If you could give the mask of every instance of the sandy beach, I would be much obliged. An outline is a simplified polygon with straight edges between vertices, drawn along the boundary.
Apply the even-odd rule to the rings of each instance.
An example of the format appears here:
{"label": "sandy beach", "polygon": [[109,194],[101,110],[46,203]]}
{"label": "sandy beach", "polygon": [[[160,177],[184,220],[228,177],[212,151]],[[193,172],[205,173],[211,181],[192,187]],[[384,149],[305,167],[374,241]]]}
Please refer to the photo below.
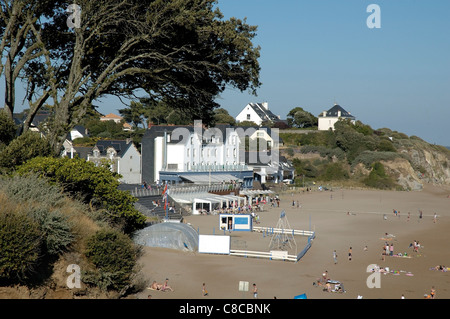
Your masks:
{"label": "sandy beach", "polygon": [[[259,299],[291,299],[297,295],[305,293],[308,299],[356,299],[359,295],[366,299],[400,299],[403,295],[405,299],[423,299],[425,294],[429,294],[433,285],[436,291],[435,299],[450,299],[450,273],[429,269],[438,265],[450,266],[450,188],[426,185],[422,191],[407,192],[391,191],[336,189],[332,191],[297,192],[280,194],[280,207],[272,208],[266,205],[265,210],[259,213],[260,219],[258,226],[275,227],[280,216],[280,212],[284,210],[291,227],[300,230],[315,230],[316,236],[311,247],[299,262],[280,261],[265,259],[195,253],[162,248],[144,247],[144,253],[140,260],[143,275],[150,283],[154,280],[162,284],[167,277],[174,292],[163,292],[146,289],[136,296],[143,299],[150,294],[153,299],[254,299],[251,290],[247,292],[239,291],[239,281],[246,281],[257,286]],[[269,237],[257,232],[231,232],[231,248],[269,251]],[[219,219],[217,215],[199,216],[187,216],[184,221],[190,224],[202,234],[224,235],[218,229]],[[313,284],[324,271],[328,271],[328,278],[342,282],[346,293],[328,292]],[[367,278],[374,273],[367,272],[367,267],[372,264],[390,268],[388,273],[379,276],[379,288],[368,288]],[[382,248],[386,242],[394,244],[394,254],[407,253],[410,258],[392,257],[388,256],[382,261]],[[306,237],[296,236],[297,253],[306,245]],[[415,240],[421,244],[416,254],[409,245]],[[300,200],[301,208],[292,207],[292,200]],[[206,284],[208,296],[202,296],[202,283]],[[348,251],[352,246],[352,261],[348,260]],[[333,259],[333,250],[337,252],[337,265]],[[438,218],[435,223],[433,216],[436,212]],[[420,209],[424,217],[419,218]],[[395,216],[394,210],[401,212]]]}

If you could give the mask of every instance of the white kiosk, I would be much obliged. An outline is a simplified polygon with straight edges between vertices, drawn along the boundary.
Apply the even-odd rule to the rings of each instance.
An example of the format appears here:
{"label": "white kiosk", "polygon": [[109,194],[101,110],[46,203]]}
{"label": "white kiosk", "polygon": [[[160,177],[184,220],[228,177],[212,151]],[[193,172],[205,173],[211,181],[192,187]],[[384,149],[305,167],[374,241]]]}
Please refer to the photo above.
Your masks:
{"label": "white kiosk", "polygon": [[236,231],[252,231],[252,216],[248,214],[219,214],[219,227],[221,230]]}

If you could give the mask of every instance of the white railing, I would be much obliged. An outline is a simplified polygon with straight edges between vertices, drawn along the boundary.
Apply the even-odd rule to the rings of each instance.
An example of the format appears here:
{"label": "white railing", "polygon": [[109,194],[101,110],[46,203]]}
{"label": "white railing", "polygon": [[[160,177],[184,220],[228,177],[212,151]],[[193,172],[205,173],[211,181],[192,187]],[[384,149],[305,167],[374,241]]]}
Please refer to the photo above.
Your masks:
{"label": "white railing", "polygon": [[252,229],[257,232],[266,233],[270,235],[275,233],[278,234],[289,234],[309,237],[314,236],[315,232],[313,231],[302,230],[288,229],[275,228],[271,227],[267,227],[253,226]]}
{"label": "white railing", "polygon": [[272,260],[276,260],[289,261],[296,262],[297,260],[297,256],[288,254],[287,251],[275,251],[265,252],[257,251],[237,250],[230,250],[230,255],[243,257],[262,258],[266,258]]}

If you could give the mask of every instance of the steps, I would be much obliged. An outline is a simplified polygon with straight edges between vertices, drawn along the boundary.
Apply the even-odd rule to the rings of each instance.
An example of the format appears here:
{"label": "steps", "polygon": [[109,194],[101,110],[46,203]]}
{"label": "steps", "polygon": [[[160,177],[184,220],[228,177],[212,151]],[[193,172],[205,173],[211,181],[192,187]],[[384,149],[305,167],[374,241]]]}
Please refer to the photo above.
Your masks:
{"label": "steps", "polygon": [[[166,212],[164,209],[164,203],[160,195],[154,195],[150,196],[137,197],[138,200],[135,206],[140,212],[146,216],[151,217],[157,217],[160,219],[165,219]],[[182,219],[182,215],[178,212],[174,213],[169,211],[168,216],[169,219]],[[159,199],[161,206],[155,206],[153,202],[157,203]]]}

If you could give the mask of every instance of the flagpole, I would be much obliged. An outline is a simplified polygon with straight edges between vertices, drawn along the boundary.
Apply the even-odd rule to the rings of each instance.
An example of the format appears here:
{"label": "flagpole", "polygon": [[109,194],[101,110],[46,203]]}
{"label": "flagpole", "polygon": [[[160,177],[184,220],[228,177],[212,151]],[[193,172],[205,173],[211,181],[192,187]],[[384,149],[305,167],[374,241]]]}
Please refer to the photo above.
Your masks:
{"label": "flagpole", "polygon": [[165,216],[167,222],[168,219],[168,183],[167,185],[165,196],[166,202]]}

